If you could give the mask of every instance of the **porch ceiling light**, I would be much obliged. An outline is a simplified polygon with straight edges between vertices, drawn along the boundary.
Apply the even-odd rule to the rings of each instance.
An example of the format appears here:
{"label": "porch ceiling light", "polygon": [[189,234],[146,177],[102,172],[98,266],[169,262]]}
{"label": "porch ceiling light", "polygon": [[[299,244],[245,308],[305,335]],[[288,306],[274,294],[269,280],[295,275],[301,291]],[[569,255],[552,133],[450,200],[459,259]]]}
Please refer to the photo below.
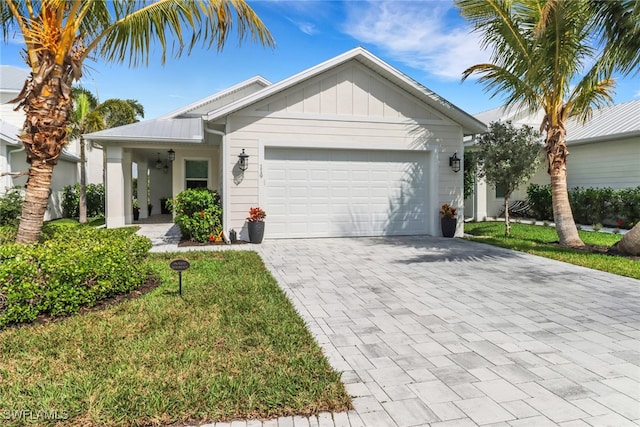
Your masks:
{"label": "porch ceiling light", "polygon": [[452,169],[455,172],[459,172],[461,168],[461,161],[462,160],[457,157],[457,153],[453,153],[455,154],[449,158],[449,165]]}
{"label": "porch ceiling light", "polygon": [[175,151],[173,149],[169,149],[167,153],[168,153],[168,157],[167,157],[169,162],[173,162],[175,160],[176,154],[175,156]]}
{"label": "porch ceiling light", "polygon": [[160,159],[160,153],[158,152],[157,154],[158,158],[155,164],[155,168],[158,169],[162,169],[163,167],[162,161]]}
{"label": "porch ceiling light", "polygon": [[241,152],[238,156],[239,160],[238,165],[239,169],[243,171],[246,171],[248,167],[248,161],[249,155],[245,153],[245,149],[242,149],[242,154]]}

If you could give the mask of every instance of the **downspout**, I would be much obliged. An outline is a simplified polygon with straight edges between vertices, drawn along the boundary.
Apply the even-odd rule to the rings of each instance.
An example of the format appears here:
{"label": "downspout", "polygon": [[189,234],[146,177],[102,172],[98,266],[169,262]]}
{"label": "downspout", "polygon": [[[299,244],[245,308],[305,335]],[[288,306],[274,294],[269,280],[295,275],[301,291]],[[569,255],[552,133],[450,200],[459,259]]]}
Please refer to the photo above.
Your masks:
{"label": "downspout", "polygon": [[227,233],[229,222],[228,214],[229,202],[228,196],[227,181],[226,176],[227,178],[228,166],[226,160],[228,156],[228,148],[226,142],[226,138],[227,134],[224,132],[208,128],[206,119],[203,116],[203,128],[206,133],[217,135],[222,137],[222,142],[221,146],[222,154],[222,202],[223,216],[222,220],[223,236],[225,243],[229,244],[231,243]]}

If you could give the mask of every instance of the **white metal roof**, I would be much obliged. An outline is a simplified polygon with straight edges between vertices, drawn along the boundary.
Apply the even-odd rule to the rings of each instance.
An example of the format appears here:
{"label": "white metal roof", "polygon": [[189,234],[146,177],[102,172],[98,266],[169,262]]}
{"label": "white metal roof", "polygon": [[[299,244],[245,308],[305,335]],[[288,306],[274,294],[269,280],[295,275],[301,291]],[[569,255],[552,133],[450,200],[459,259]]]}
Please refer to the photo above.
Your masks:
{"label": "white metal roof", "polygon": [[21,143],[17,136],[20,132],[20,129],[16,126],[5,121],[0,118],[0,137],[6,142],[12,145],[20,145]]}
{"label": "white metal roof", "polygon": [[[631,136],[640,135],[640,99],[602,108],[594,111],[591,118],[585,123],[574,117],[569,119],[566,126],[567,143],[575,144],[622,138]],[[526,124],[535,128],[539,128],[543,118],[542,112],[532,115],[515,109],[507,110],[502,106],[494,109],[475,114],[476,118],[488,124],[494,121],[512,121],[515,125]]]}
{"label": "white metal roof", "polygon": [[238,98],[234,98],[234,94],[239,94],[243,93],[248,89],[255,85],[254,92],[271,84],[272,83],[260,76],[254,76],[254,77],[202,99],[196,101],[186,106],[159,117],[162,119],[173,118],[193,112],[198,109],[201,109],[209,104],[209,110],[221,107],[220,106],[236,100]]}
{"label": "white metal roof", "polygon": [[588,142],[606,139],[622,138],[631,136],[640,135],[640,100],[635,100],[599,109],[593,112],[592,117],[584,124],[575,118],[570,120],[567,124],[566,128],[568,141],[573,143]]}
{"label": "white metal roof", "polygon": [[0,90],[4,92],[14,92],[19,93],[22,89],[26,80],[30,74],[30,70],[7,65],[0,65]]}
{"label": "white metal roof", "polygon": [[262,100],[325,71],[351,60],[357,60],[387,79],[415,96],[449,118],[462,125],[465,134],[474,134],[486,132],[485,124],[457,107],[421,84],[402,73],[361,47],[357,47],[347,52],[281,81],[253,94],[231,103],[213,111],[204,116],[205,120],[212,121],[228,115]]}
{"label": "white metal roof", "polygon": [[[358,47],[327,61],[274,84],[258,76],[155,119],[84,135],[87,140],[100,141],[140,141],[149,142],[154,141],[195,142],[203,140],[202,119],[212,121],[226,116],[286,89],[296,84],[350,60],[357,60],[454,121],[461,124],[465,134],[474,134],[486,132],[486,125],[414,80],[392,67],[362,48]],[[215,109],[202,117],[190,117],[194,111],[208,104],[217,105]],[[256,91],[249,89],[248,94],[238,99],[232,96],[257,84],[264,88]]]}
{"label": "white metal roof", "polygon": [[95,141],[115,140],[120,141],[151,141],[162,142],[166,141],[177,142],[199,142],[203,140],[203,135],[202,120],[199,116],[195,118],[181,118],[155,119],[122,126],[84,135],[85,139]]}

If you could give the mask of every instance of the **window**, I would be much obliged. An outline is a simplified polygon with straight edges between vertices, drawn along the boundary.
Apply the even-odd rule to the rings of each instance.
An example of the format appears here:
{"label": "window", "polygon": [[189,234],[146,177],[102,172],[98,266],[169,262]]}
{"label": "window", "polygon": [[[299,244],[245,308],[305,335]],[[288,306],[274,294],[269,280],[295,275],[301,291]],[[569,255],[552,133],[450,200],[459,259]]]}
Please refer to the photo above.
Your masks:
{"label": "window", "polygon": [[198,188],[208,188],[208,160],[186,160],[185,163],[186,189]]}
{"label": "window", "polygon": [[495,197],[498,198],[504,198],[505,194],[506,194],[506,190],[505,186],[501,185],[497,185],[495,189]]}

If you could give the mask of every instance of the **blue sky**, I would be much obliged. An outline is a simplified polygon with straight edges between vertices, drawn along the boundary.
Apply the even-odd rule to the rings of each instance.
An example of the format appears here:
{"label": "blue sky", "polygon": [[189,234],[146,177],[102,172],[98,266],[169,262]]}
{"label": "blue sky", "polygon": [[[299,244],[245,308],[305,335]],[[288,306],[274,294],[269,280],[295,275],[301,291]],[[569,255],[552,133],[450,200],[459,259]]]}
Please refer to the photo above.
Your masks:
{"label": "blue sky", "polygon": [[[475,34],[471,33],[450,0],[350,0],[346,1],[284,0],[249,1],[276,39],[276,48],[264,48],[246,41],[239,46],[235,39],[230,39],[222,52],[196,47],[190,55],[177,59],[169,57],[165,66],[160,65],[159,54],[150,60],[149,66],[131,69],[126,66],[87,61],[83,85],[98,94],[100,101],[110,98],[137,99],[145,108],[145,119],[153,118],[184,106],[256,75],[260,75],[274,83],[340,54],[357,46],[361,46],[469,113],[473,114],[502,105],[500,99],[491,99],[474,80],[460,81],[461,72],[469,66],[487,60],[488,54],[481,51]],[[640,98],[640,76],[636,75],[618,81],[615,99],[617,103]],[[0,62],[4,65],[25,66],[19,54],[20,44],[11,42],[1,45]]]}

